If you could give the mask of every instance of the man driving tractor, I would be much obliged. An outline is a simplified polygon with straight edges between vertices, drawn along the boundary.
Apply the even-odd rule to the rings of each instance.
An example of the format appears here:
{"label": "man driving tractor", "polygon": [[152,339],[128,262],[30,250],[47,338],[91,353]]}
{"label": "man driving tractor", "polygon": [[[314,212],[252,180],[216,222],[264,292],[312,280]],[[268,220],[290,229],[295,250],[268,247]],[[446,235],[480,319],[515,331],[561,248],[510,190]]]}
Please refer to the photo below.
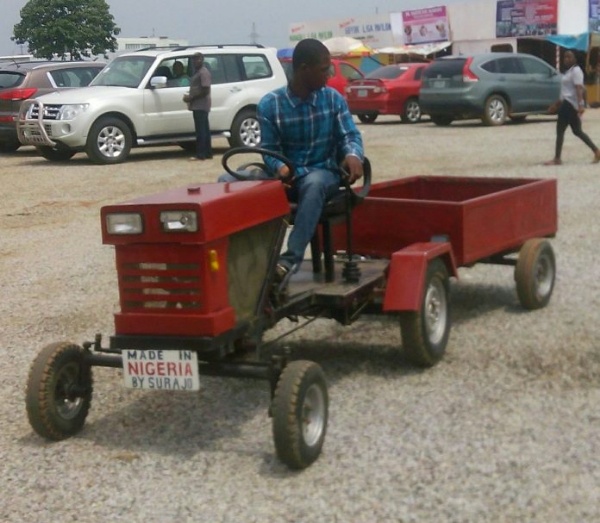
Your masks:
{"label": "man driving tractor", "polygon": [[[264,161],[268,169],[279,177],[288,187],[288,199],[297,204],[294,225],[288,240],[287,248],[280,258],[276,270],[276,280],[281,283],[291,271],[296,271],[303,259],[305,251],[314,234],[325,203],[338,192],[341,182],[340,163],[349,174],[351,184],[363,176],[363,147],[362,138],[354,122],[344,98],[336,91],[326,86],[330,68],[330,52],[323,43],[315,39],[305,39],[298,43],[293,52],[293,75],[288,85],[265,95],[258,105],[257,114],[261,129],[261,147],[283,155],[289,159],[295,168],[293,173],[281,160],[265,155]],[[232,175],[226,174],[219,177],[219,181],[237,181]]]}

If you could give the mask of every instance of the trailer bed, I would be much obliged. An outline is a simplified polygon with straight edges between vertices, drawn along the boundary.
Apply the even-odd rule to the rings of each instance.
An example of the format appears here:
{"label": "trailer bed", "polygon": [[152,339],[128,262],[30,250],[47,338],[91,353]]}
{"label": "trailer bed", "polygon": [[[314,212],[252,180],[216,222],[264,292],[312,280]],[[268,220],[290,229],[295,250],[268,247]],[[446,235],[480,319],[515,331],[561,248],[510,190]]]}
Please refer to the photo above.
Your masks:
{"label": "trailer bed", "polygon": [[[450,241],[457,266],[467,266],[492,256],[518,250],[527,239],[538,237],[553,237],[557,230],[557,181],[552,179],[523,179],[423,176],[416,176],[372,185],[368,198],[353,210],[353,242],[355,252],[370,256],[388,258],[395,252],[417,242]],[[344,249],[345,239],[345,225],[339,224],[335,231],[335,248]]]}

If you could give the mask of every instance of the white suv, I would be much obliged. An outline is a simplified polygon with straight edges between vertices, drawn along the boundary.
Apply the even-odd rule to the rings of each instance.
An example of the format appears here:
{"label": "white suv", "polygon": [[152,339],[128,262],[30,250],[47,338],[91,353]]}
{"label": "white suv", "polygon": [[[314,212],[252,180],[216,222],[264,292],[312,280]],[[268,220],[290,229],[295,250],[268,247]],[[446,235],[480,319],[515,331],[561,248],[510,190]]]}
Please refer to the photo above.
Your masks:
{"label": "white suv", "polygon": [[[100,164],[125,162],[133,146],[176,144],[193,150],[195,138],[193,116],[181,99],[188,90],[189,79],[193,74],[193,54],[201,50],[212,75],[210,125],[212,134],[226,136],[231,146],[257,146],[260,142],[260,129],[256,116],[256,107],[263,95],[286,84],[286,76],[274,49],[255,45],[241,46],[220,45],[162,49],[154,48],[121,55],[112,60],[98,75],[88,87],[44,95],[26,102],[21,108],[17,125],[19,140],[26,145],[34,145],[45,158],[52,161],[67,161],[78,151],[84,151],[93,162]],[[173,78],[173,66],[176,61],[182,62],[186,73],[183,83]]]}

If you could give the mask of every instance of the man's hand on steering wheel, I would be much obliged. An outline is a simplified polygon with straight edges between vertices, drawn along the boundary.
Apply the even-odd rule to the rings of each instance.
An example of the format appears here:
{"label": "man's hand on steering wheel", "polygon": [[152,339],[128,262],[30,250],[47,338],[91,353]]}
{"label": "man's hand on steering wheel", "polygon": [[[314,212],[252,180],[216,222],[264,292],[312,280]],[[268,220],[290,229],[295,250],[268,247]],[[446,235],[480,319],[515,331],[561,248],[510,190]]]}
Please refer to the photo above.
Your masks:
{"label": "man's hand on steering wheel", "polygon": [[349,175],[349,184],[353,184],[354,182],[362,177],[364,173],[363,169],[363,165],[359,157],[352,155],[346,155],[342,163],[342,166],[346,171]]}

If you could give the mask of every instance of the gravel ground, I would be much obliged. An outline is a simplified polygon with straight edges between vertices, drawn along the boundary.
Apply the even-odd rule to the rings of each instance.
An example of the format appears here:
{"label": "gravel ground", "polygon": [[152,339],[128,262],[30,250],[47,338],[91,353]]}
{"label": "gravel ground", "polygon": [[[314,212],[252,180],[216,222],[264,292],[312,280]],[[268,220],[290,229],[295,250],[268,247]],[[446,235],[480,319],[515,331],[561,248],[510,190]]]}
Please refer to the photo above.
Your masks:
{"label": "gravel ground", "polygon": [[[3,298],[0,302],[0,393],[0,459],[2,475],[0,522],[167,522],[174,521],[243,522],[424,522],[591,522],[600,521],[600,323],[600,269],[594,264],[600,239],[600,165],[591,165],[592,154],[568,133],[561,168],[539,165],[553,155],[554,120],[541,117],[490,129],[468,121],[440,129],[429,122],[403,126],[394,118],[383,118],[372,125],[361,125],[376,181],[417,174],[559,178],[559,234],[553,241],[559,271],[551,304],[541,311],[525,312],[519,306],[510,267],[481,266],[460,270],[460,279],[452,284],[452,330],[446,358],[434,368],[423,371],[398,362],[395,356],[401,341],[397,323],[367,317],[346,328],[324,320],[294,334],[289,342],[299,356],[318,360],[327,375],[330,395],[330,422],[322,457],[303,472],[290,472],[274,458],[266,383],[203,377],[199,394],[142,392],[123,389],[118,370],[96,368],[94,397],[86,425],[80,435],[58,443],[45,442],[32,432],[25,415],[24,391],[30,363],[44,344],[65,339],[80,343],[100,332],[110,336],[118,300],[112,247],[101,245],[99,214],[100,206],[194,182],[213,180],[219,172],[223,141],[213,162],[188,162],[186,154],[175,148],[137,150],[125,165],[96,167],[80,154],[65,165],[50,164],[28,147],[0,159],[0,282]],[[585,116],[585,128],[600,145],[600,111],[590,110]],[[268,336],[277,335],[286,325],[280,324]]]}

